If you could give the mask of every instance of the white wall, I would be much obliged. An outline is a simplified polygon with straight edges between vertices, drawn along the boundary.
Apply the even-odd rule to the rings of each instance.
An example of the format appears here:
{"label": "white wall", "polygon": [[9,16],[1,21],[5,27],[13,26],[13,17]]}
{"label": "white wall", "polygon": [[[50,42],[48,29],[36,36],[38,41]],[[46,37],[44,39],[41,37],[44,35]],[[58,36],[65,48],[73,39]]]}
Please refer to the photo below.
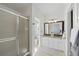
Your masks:
{"label": "white wall", "polygon": [[79,3],[77,3],[77,9],[78,9],[77,11],[78,15],[77,13],[78,20],[77,18],[78,27],[79,29]]}
{"label": "white wall", "polygon": [[33,4],[32,5],[32,16],[35,17],[39,18],[40,22],[40,35],[43,35],[44,33],[44,23],[43,25],[44,21],[44,16],[40,10]]}

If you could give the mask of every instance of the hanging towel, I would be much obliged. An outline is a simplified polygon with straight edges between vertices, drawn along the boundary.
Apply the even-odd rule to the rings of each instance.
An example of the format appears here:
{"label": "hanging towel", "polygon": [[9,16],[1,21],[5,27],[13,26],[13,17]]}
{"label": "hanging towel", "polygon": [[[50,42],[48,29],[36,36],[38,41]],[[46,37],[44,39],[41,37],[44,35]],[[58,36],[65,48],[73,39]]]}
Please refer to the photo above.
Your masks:
{"label": "hanging towel", "polygon": [[71,32],[71,36],[70,39],[71,47],[70,45],[71,49],[70,48],[71,52],[71,55],[76,56],[78,56],[79,44],[78,45],[79,41],[78,38],[79,40],[78,34],[79,36],[78,29],[79,28],[73,28]]}
{"label": "hanging towel", "polygon": [[70,41],[72,45],[73,47],[77,39],[78,33],[78,28],[73,28],[71,31],[71,36]]}

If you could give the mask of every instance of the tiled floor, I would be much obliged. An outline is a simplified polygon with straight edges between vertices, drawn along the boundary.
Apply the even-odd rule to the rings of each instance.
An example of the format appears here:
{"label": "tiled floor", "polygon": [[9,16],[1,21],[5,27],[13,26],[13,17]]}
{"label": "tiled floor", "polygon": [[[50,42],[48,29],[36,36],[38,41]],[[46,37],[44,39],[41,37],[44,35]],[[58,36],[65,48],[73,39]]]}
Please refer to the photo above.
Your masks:
{"label": "tiled floor", "polygon": [[64,54],[65,56],[64,51],[54,49],[46,47],[40,47],[38,51],[35,55],[36,56],[64,56]]}

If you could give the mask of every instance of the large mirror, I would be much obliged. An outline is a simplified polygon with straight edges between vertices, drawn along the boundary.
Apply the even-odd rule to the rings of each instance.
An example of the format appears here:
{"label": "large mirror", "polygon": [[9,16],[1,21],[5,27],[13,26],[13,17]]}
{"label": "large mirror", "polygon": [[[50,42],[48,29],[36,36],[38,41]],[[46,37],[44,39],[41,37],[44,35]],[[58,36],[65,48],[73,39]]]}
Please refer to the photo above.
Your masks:
{"label": "large mirror", "polygon": [[56,22],[44,23],[44,35],[49,35],[49,36],[53,34],[53,35],[58,36],[62,36],[64,31],[64,21],[56,21]]}

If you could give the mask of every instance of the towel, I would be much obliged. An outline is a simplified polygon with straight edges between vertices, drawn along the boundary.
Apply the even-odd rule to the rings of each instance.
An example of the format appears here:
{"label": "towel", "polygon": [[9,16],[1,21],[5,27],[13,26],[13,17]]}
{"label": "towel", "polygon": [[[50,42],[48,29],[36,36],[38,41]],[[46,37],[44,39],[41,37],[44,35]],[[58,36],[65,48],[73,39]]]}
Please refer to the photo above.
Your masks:
{"label": "towel", "polygon": [[78,45],[79,41],[78,38],[79,40],[78,34],[79,36],[78,29],[79,28],[73,28],[71,31],[71,35],[70,39],[71,47],[70,45],[71,50],[70,48],[71,52],[71,55],[74,56],[78,56],[79,50],[79,43]]}
{"label": "towel", "polygon": [[77,39],[78,33],[78,28],[74,28],[71,30],[71,34],[70,41],[72,45],[73,47]]}

